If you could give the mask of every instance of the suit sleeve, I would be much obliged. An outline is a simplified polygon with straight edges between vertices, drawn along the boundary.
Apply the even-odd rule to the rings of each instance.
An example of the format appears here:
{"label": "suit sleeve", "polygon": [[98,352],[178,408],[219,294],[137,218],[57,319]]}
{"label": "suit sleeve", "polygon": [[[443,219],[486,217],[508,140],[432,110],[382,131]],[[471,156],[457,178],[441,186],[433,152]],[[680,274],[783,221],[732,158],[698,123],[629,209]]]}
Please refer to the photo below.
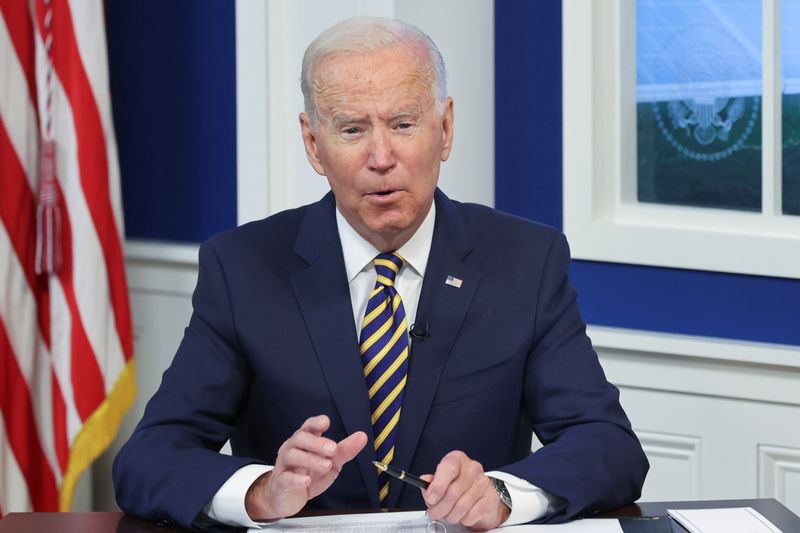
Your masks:
{"label": "suit sleeve", "polygon": [[569,251],[564,235],[559,234],[551,246],[542,272],[535,318],[534,342],[526,364],[524,396],[526,407],[533,420],[534,431],[544,446],[524,460],[501,469],[528,481],[562,500],[554,512],[540,521],[546,522],[560,522],[582,515],[591,515],[628,504],[638,499],[649,466],[642,449],[619,402],[619,391],[607,381],[588,337],[577,304],[577,294],[568,281]]}
{"label": "suit sleeve", "polygon": [[113,478],[118,505],[127,513],[152,520],[178,524],[186,528],[216,529],[214,525],[206,523],[198,515],[220,487],[234,472],[244,465],[259,462],[251,459],[224,455],[218,452],[231,434],[251,379],[251,369],[239,349],[224,269],[211,241],[200,247],[198,283],[193,296],[193,314],[172,364],[164,373],[160,387],[147,405],[143,418],[117,456],[113,468]]}

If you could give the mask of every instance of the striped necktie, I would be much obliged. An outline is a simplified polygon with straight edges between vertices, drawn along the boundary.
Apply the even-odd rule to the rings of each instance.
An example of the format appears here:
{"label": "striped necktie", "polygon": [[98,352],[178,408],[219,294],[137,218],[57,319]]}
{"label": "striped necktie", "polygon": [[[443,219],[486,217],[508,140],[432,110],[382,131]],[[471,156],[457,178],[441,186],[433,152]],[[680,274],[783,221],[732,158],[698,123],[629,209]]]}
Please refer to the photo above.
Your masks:
{"label": "striped necktie", "polygon": [[[381,253],[373,261],[377,274],[376,285],[370,294],[360,335],[360,349],[369,396],[374,439],[375,455],[378,461],[388,464],[392,461],[404,389],[407,377],[409,343],[405,310],[399,294],[394,287],[395,277],[405,262],[400,256],[392,253]],[[379,472],[379,498],[382,503],[387,499],[389,488],[389,475]]]}

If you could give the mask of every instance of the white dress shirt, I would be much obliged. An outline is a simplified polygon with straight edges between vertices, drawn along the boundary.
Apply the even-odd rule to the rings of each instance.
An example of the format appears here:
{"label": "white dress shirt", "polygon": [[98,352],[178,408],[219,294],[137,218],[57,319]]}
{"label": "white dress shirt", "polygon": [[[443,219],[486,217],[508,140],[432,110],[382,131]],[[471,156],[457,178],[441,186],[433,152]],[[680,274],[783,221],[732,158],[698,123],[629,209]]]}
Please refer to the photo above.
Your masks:
{"label": "white dress shirt", "polygon": [[[356,331],[360,331],[369,295],[376,282],[376,273],[372,261],[380,252],[353,229],[337,209],[336,218],[348,281]],[[398,274],[395,280],[395,288],[400,295],[405,309],[408,325],[414,324],[418,304],[433,237],[435,218],[435,203],[431,207],[424,221],[415,233],[396,253],[405,259],[406,265]],[[255,528],[266,525],[252,521],[245,510],[245,495],[251,484],[261,475],[271,470],[273,466],[253,464],[243,467],[235,472],[220,488],[203,510],[210,518],[227,525]],[[502,525],[511,525],[525,523],[541,517],[552,510],[555,499],[547,493],[525,480],[504,472],[493,471],[486,474],[505,482],[513,503],[510,515]]]}

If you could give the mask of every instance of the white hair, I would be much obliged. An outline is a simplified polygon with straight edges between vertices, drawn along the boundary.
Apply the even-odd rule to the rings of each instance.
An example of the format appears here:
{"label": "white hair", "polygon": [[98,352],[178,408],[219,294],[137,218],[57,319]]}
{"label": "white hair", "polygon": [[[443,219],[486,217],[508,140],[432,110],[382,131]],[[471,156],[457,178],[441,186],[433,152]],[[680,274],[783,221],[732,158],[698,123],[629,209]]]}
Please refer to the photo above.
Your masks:
{"label": "white hair", "polygon": [[402,44],[419,45],[426,51],[429,61],[433,95],[442,113],[447,92],[447,78],[444,62],[440,52],[430,37],[417,27],[401,21],[374,17],[354,17],[338,23],[322,32],[307,48],[303,58],[301,76],[301,88],[304,98],[305,111],[310,116],[312,123],[316,123],[316,107],[314,98],[313,83],[314,68],[321,59],[342,53],[362,53],[377,52]]}

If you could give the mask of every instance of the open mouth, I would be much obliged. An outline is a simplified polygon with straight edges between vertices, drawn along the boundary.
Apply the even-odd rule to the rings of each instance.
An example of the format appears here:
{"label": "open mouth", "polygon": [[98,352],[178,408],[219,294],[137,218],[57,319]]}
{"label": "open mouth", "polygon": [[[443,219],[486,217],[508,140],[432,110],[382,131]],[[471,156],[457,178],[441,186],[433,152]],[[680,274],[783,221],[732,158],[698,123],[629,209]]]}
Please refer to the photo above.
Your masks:
{"label": "open mouth", "polygon": [[398,189],[392,189],[394,190],[376,191],[372,192],[366,195],[367,198],[376,205],[385,206],[391,205],[400,200],[402,191]]}
{"label": "open mouth", "polygon": [[368,193],[368,196],[377,197],[388,197],[396,193],[401,192],[397,189],[392,189],[388,190],[375,191]]}

